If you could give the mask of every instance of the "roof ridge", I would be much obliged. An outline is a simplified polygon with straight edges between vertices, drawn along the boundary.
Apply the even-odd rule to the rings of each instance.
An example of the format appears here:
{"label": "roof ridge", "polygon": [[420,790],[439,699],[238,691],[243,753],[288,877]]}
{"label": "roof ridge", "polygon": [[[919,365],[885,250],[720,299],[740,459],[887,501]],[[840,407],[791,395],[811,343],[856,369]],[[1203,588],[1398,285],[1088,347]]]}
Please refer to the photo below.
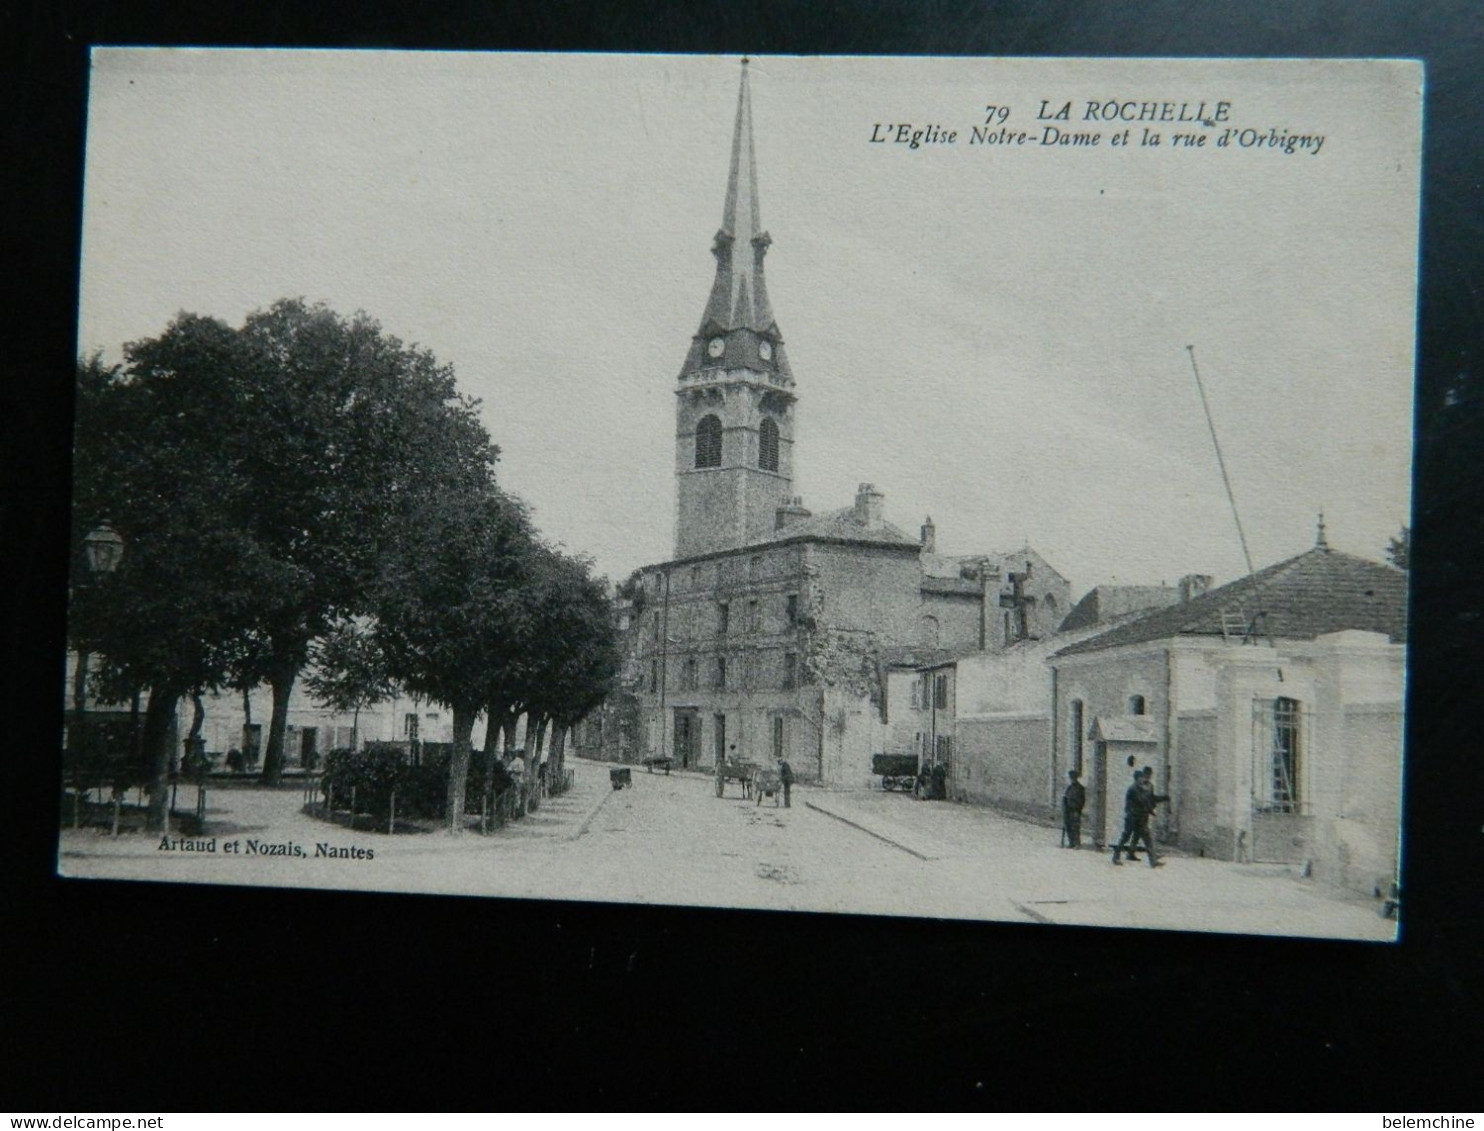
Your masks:
{"label": "roof ridge", "polygon": [[[1064,649],[1060,654],[1091,651],[1185,634],[1216,635],[1221,623],[1211,619],[1255,600],[1259,611],[1275,618],[1266,630],[1275,636],[1289,635],[1301,638],[1339,629],[1325,626],[1339,623],[1372,631],[1385,631],[1394,639],[1405,638],[1405,593],[1380,596],[1375,604],[1367,603],[1377,595],[1367,586],[1363,600],[1356,599],[1354,581],[1358,572],[1392,584],[1402,579],[1402,572],[1377,562],[1318,546],[1178,604],[1157,608]],[[1312,568],[1323,564],[1332,567],[1322,573]],[[1392,599],[1400,602],[1394,609],[1386,603]],[[1335,565],[1343,568],[1339,574],[1332,572]]]}

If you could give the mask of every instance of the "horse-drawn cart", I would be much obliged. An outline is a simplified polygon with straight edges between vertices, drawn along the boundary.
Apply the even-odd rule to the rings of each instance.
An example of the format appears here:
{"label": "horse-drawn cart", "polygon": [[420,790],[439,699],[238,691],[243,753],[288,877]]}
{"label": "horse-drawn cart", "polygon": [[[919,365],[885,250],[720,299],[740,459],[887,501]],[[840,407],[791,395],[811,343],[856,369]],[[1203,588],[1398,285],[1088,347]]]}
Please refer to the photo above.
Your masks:
{"label": "horse-drawn cart", "polygon": [[716,796],[724,797],[727,782],[739,782],[744,799],[751,796],[753,779],[759,768],[755,763],[725,760],[717,767],[716,780]]}
{"label": "horse-drawn cart", "polygon": [[914,754],[874,754],[872,758],[872,773],[881,777],[883,790],[901,789],[909,793],[913,790],[918,772],[918,756]]}

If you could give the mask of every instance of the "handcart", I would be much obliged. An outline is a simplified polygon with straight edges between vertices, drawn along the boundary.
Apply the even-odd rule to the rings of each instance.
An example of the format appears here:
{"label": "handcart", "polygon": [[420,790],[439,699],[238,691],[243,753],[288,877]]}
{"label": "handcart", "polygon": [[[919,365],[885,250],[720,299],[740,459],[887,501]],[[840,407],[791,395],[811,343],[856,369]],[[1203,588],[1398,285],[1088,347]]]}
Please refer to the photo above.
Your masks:
{"label": "handcart", "polygon": [[894,790],[899,789],[909,792],[913,791],[918,773],[919,760],[917,754],[874,754],[872,758],[872,773],[881,777],[883,790]]}

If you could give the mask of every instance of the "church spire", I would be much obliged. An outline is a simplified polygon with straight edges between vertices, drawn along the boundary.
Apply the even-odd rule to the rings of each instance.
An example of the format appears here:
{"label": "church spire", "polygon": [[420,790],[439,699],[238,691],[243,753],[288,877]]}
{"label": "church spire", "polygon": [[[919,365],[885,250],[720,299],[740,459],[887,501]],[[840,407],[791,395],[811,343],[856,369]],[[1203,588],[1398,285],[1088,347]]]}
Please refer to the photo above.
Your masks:
{"label": "church spire", "polygon": [[771,240],[761,226],[751,108],[748,59],[743,58],[723,219],[712,248],[717,260],[717,272],[701,326],[701,333],[747,329],[759,333],[777,333],[764,282],[763,259]]}

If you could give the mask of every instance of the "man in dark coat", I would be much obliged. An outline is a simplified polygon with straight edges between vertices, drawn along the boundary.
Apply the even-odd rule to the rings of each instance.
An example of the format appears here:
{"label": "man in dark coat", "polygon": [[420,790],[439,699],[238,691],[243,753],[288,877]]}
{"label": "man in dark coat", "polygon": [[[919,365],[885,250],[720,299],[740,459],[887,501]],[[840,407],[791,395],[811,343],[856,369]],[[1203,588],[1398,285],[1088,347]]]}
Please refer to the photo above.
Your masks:
{"label": "man in dark coat", "polygon": [[[1132,780],[1125,793],[1124,816],[1123,828],[1116,844],[1113,856],[1113,863],[1117,865],[1121,864],[1120,856],[1126,851],[1131,861],[1137,860],[1132,843],[1137,823],[1137,813],[1142,802],[1139,796],[1141,777],[1141,772],[1135,768]],[[1127,762],[1131,768],[1136,764],[1131,755]]]}
{"label": "man in dark coat", "polygon": [[784,807],[791,807],[791,788],[794,778],[793,772],[790,765],[786,759],[780,759],[778,768],[780,781],[782,785]]}
{"label": "man in dark coat", "polygon": [[1133,853],[1141,839],[1144,844],[1149,867],[1162,866],[1154,851],[1150,829],[1150,821],[1158,804],[1169,800],[1169,796],[1155,794],[1153,786],[1153,768],[1146,766],[1141,770],[1131,791],[1136,791],[1134,815],[1135,819],[1133,833],[1129,846],[1129,860],[1138,859]]}
{"label": "man in dark coat", "polygon": [[1079,782],[1080,772],[1074,769],[1068,772],[1069,781],[1061,800],[1065,846],[1076,849],[1080,847],[1080,828],[1086,797],[1085,787]]}

